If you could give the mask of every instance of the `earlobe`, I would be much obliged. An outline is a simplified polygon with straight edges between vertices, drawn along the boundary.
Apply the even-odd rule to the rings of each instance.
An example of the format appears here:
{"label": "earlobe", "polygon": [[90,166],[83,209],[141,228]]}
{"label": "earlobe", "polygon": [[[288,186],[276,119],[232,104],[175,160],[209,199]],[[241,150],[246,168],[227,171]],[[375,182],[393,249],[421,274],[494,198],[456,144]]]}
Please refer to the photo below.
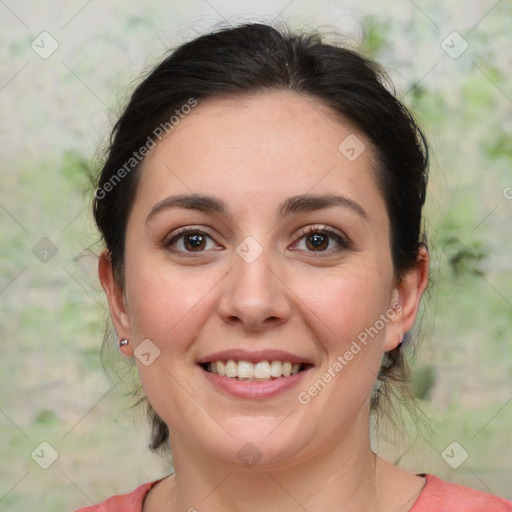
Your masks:
{"label": "earlobe", "polygon": [[[100,255],[98,263],[98,274],[101,285],[106,295],[109,304],[110,314],[117,334],[120,339],[130,338],[131,332],[129,316],[126,308],[123,289],[121,285],[117,280],[114,275],[112,267],[110,254],[108,250],[104,250]],[[128,356],[131,349],[131,345],[121,347],[123,354]]]}
{"label": "earlobe", "polygon": [[426,246],[422,246],[418,252],[416,265],[406,273],[398,284],[394,287],[392,298],[394,302],[400,304],[400,309],[399,313],[390,324],[386,338],[385,351],[389,351],[395,348],[401,344],[405,333],[408,333],[413,326],[416,319],[421,298],[428,284],[429,270],[429,255]]}
{"label": "earlobe", "polygon": [[130,343],[128,339],[124,338],[120,340],[118,344],[119,350],[122,354],[128,357],[134,356],[133,355],[133,351],[132,347],[128,344]]}

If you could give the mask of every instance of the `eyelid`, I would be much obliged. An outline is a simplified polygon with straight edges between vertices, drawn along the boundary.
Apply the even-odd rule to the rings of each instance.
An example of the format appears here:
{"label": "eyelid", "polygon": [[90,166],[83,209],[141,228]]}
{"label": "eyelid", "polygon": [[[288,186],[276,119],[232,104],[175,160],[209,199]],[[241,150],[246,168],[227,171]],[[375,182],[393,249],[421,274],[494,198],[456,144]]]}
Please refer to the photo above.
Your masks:
{"label": "eyelid", "polygon": [[[327,254],[328,255],[343,250],[350,249],[352,245],[350,238],[345,234],[325,225],[316,224],[311,226],[300,228],[301,235],[292,243],[292,247],[296,245],[307,236],[313,233],[320,233],[325,235],[339,244],[338,248],[321,251],[304,251],[317,255]],[[212,250],[188,251],[174,249],[172,242],[188,234],[199,233],[211,239],[218,247],[214,250],[219,250],[218,244],[213,236],[204,227],[194,226],[185,226],[174,231],[165,238],[162,244],[163,247],[170,251],[181,255],[192,256],[210,252]]]}
{"label": "eyelid", "polygon": [[292,245],[296,245],[307,236],[313,233],[319,233],[324,234],[338,243],[340,247],[324,251],[305,251],[317,255],[326,254],[328,255],[341,250],[346,250],[352,248],[352,240],[344,233],[334,229],[327,225],[316,224],[311,226],[301,228],[302,235]]}
{"label": "eyelid", "polygon": [[165,238],[162,243],[162,247],[176,254],[191,256],[202,253],[207,253],[212,250],[204,251],[186,251],[180,250],[173,248],[173,241],[179,239],[188,234],[195,234],[193,233],[201,234],[207,237],[214,242],[217,246],[217,251],[219,245],[213,236],[204,227],[194,226],[185,226],[174,231],[167,236]]}

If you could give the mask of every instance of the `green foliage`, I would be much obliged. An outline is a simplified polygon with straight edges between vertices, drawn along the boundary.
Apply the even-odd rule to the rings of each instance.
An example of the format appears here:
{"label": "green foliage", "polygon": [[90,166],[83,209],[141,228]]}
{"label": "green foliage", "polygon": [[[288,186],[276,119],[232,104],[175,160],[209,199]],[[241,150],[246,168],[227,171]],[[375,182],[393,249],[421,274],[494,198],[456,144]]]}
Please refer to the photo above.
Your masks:
{"label": "green foliage", "polygon": [[428,399],[431,391],[436,382],[436,378],[435,369],[433,365],[428,365],[415,369],[414,376],[412,386],[414,395],[420,399]]}
{"label": "green foliage", "polygon": [[89,161],[81,155],[74,151],[70,151],[68,150],[63,153],[61,165],[61,170],[62,174],[69,182],[73,189],[82,193],[86,191],[92,182],[92,177],[90,172]]}
{"label": "green foliage", "polygon": [[464,275],[483,275],[483,272],[479,264],[484,261],[489,252],[482,242],[478,241],[472,241],[469,246],[465,244],[457,237],[450,236],[443,244],[443,250],[448,259],[448,263],[455,277],[460,277]]}
{"label": "green foliage", "polygon": [[375,57],[387,48],[389,44],[388,32],[390,27],[390,23],[379,19],[375,16],[372,15],[368,16],[364,16],[363,25],[364,34],[361,46],[362,51],[368,56]]}
{"label": "green foliage", "polygon": [[58,421],[55,411],[48,409],[43,409],[38,412],[35,419],[35,422],[42,425],[49,426],[56,424]]}

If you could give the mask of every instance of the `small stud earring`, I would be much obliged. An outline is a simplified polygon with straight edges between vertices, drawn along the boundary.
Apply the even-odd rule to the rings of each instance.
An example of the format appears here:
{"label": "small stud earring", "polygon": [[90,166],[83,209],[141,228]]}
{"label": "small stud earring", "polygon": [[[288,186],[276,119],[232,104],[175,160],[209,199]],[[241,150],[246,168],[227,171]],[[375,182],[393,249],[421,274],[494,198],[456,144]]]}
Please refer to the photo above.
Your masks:
{"label": "small stud earring", "polygon": [[129,342],[126,338],[119,341],[119,348],[120,348],[127,345]]}

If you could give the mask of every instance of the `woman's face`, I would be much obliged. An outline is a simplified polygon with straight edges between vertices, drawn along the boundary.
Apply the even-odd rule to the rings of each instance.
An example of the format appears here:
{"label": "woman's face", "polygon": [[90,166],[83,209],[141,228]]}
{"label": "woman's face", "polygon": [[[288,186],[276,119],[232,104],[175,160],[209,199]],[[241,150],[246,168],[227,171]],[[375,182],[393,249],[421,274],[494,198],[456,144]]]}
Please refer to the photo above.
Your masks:
{"label": "woman's face", "polygon": [[[124,354],[134,355],[143,388],[154,409],[169,426],[172,444],[199,448],[204,455],[241,465],[251,454],[268,468],[300,461],[340,444],[340,440],[367,437],[369,397],[385,351],[394,348],[413,323],[419,297],[417,277],[396,284],[390,252],[390,227],[386,207],[373,173],[374,157],[369,141],[360,133],[337,119],[315,99],[290,92],[270,92],[243,98],[203,101],[146,157],[126,232],[124,289],[114,287],[105,257],[100,265],[100,276],[107,292],[117,333],[131,341]],[[259,380],[238,380],[254,371]]]}

